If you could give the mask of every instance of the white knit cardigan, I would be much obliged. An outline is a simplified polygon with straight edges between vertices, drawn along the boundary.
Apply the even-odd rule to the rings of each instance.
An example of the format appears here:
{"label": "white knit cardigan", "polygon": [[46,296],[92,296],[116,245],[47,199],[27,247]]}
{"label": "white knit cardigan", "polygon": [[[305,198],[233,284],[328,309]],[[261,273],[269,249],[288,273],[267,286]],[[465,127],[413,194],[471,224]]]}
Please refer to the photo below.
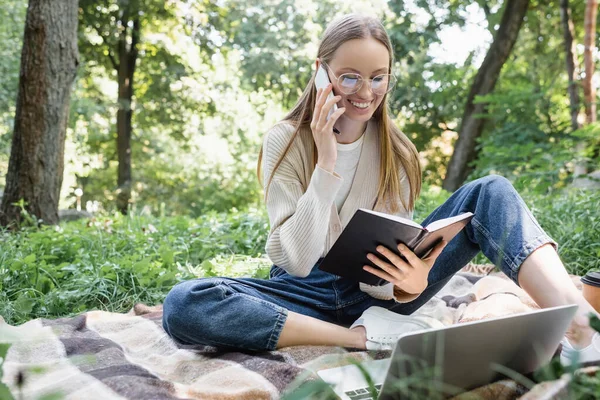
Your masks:
{"label": "white knit cardigan", "polygon": [[[302,128],[298,134],[285,157],[277,169],[269,187],[265,194],[270,226],[266,247],[266,252],[272,262],[294,276],[307,277],[318,260],[326,255],[358,208],[373,209],[377,196],[379,177],[380,157],[379,136],[376,122],[370,120],[367,125],[363,147],[354,179],[348,196],[338,214],[335,202],[335,197],[342,184],[342,178],[338,174],[329,172],[317,166],[313,169],[313,140],[310,128]],[[263,157],[262,164],[264,185],[268,183],[276,163],[290,141],[294,130],[294,126],[287,122],[280,122],[268,131],[263,140]],[[385,300],[394,299],[398,302],[410,302],[420,295],[395,291],[391,283],[381,286],[373,286],[360,283],[360,289],[376,298]],[[407,205],[409,198],[409,184],[404,169],[400,166],[402,197]],[[406,210],[400,202],[400,211],[394,214],[402,217],[412,219],[412,210]],[[376,211],[391,213],[386,207],[378,205]]]}

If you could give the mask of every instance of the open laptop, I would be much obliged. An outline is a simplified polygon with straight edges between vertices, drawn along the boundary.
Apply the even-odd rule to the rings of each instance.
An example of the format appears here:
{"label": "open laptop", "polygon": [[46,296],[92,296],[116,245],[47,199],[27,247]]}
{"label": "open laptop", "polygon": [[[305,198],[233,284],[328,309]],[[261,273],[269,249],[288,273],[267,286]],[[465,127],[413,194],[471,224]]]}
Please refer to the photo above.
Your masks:
{"label": "open laptop", "polygon": [[324,381],[330,384],[337,395],[344,399],[361,400],[374,399],[373,394],[380,400],[438,398],[455,395],[507,377],[507,373],[529,374],[550,361],[576,312],[577,304],[543,309],[473,322],[468,322],[446,327],[414,331],[400,336],[390,359],[368,361],[360,364],[372,379],[372,386],[368,385],[365,375],[356,365],[352,365],[322,370],[317,373]]}

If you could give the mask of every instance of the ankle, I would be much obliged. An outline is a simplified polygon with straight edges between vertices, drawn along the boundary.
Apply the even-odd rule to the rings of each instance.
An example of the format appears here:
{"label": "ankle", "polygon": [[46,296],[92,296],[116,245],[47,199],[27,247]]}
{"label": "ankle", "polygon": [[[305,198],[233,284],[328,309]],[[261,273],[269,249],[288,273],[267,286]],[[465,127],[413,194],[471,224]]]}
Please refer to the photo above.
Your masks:
{"label": "ankle", "polygon": [[575,348],[584,348],[590,345],[595,331],[591,328],[589,324],[589,320],[587,316],[577,315],[573,320],[568,330],[565,335],[569,341],[570,344]]}
{"label": "ankle", "polygon": [[351,329],[349,331],[354,332],[355,336],[355,340],[354,347],[357,348],[362,349],[366,349],[366,343],[367,339],[366,334],[366,329],[362,326],[358,326]]}

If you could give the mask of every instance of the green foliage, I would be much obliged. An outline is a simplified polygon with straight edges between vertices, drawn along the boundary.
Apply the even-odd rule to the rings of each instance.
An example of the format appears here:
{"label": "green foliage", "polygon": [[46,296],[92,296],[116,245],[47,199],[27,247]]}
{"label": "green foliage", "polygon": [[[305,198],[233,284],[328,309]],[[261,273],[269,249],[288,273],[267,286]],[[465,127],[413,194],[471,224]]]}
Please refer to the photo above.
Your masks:
{"label": "green foliage", "polygon": [[39,225],[37,217],[29,213],[26,208],[28,204],[24,199],[20,199],[18,202],[12,203],[12,205],[19,208],[21,217],[22,217],[21,226],[35,226]]}
{"label": "green foliage", "polygon": [[[129,63],[129,55],[122,47],[132,39],[123,36],[123,24],[138,19],[140,28],[137,59],[133,81],[132,156],[134,183],[154,189],[162,195],[161,200],[165,201],[169,196],[164,195],[164,178],[155,183],[142,166],[158,163],[157,170],[166,169],[175,171],[183,169],[181,165],[173,165],[172,161],[177,159],[177,154],[189,149],[188,143],[199,123],[192,123],[197,114],[209,116],[215,113],[214,103],[204,94],[207,80],[213,69],[203,48],[189,43],[190,30],[181,18],[183,3],[176,1],[162,1],[112,0],[100,6],[95,1],[80,1],[80,25],[79,46],[82,60],[70,120],[77,153],[70,165],[76,180],[70,182],[73,187],[82,187],[87,197],[83,200],[112,201],[116,194],[116,149],[117,73],[121,65]],[[169,160],[164,160],[165,147],[169,150]]]}
{"label": "green foliage", "polygon": [[595,170],[597,165],[600,165],[600,122],[595,122],[584,126],[576,131],[572,132],[573,140],[573,146],[584,145],[580,154],[575,153],[576,161],[586,166],[589,173]]}
{"label": "green foliage", "polygon": [[[61,206],[66,207],[73,203],[72,189],[83,187],[83,202],[99,202],[110,212],[115,198],[116,180],[115,119],[117,103],[115,64],[119,64],[119,26],[123,12],[139,7],[141,23],[140,51],[134,82],[132,158],[134,208],[150,210],[153,214],[198,216],[209,210],[225,211],[233,207],[240,208],[259,203],[260,191],[253,172],[263,133],[293,105],[312,74],[316,46],[326,24],[337,15],[351,11],[367,11],[381,17],[392,40],[395,60],[394,73],[399,77],[397,88],[389,94],[392,116],[421,152],[426,183],[440,185],[463,111],[463,105],[486,44],[456,64],[435,59],[429,50],[440,43],[447,27],[464,27],[475,10],[484,10],[489,32],[493,35],[503,11],[501,1],[395,1],[381,4],[367,0],[345,3],[329,1],[238,1],[205,2],[113,0],[100,4],[87,0],[80,2],[79,46],[82,59],[72,100],[66,151],[66,167]],[[561,28],[558,2],[533,1],[512,55],[504,67],[494,93],[478,100],[488,103],[487,123],[471,179],[494,172],[511,178],[517,188],[546,192],[567,186],[575,159],[584,159],[594,167],[600,159],[597,127],[587,127],[576,133],[570,132],[567,86],[563,56]],[[0,186],[8,159],[18,79],[20,46],[26,7],[25,0],[10,0],[0,13],[3,23],[0,29],[0,110],[7,110],[0,117]],[[581,43],[584,5],[571,3],[577,42]],[[574,152],[578,141],[587,143],[583,154]]]}
{"label": "green foliage", "polygon": [[0,230],[0,314],[11,324],[23,322],[32,318],[72,315],[91,309],[100,309],[122,312],[128,310],[137,302],[151,304],[160,303],[172,286],[180,280],[209,276],[248,276],[267,277],[270,264],[261,254],[264,250],[266,225],[264,212],[253,210],[223,214],[210,212],[197,219],[180,217],[159,219],[148,217],[106,217],[88,221],[78,221],[55,227],[27,228],[15,233]]}
{"label": "green foliage", "polygon": [[[558,1],[545,2],[534,2],[528,12],[510,60],[504,67],[494,92],[476,100],[487,104],[486,129],[478,144],[478,156],[473,164],[474,170],[469,179],[496,173],[509,177],[517,188],[544,193],[564,187],[570,183],[574,161],[584,159],[594,166],[598,165],[598,127],[587,127],[578,132],[572,132],[570,117],[570,105],[567,94],[568,84],[564,58],[563,38],[557,32],[563,32]],[[583,3],[571,2],[572,13],[577,43],[581,43],[583,31]],[[579,142],[586,142],[586,152],[578,155],[576,148]],[[576,85],[583,100],[580,85]],[[581,54],[577,53],[577,57],[582,61]]]}
{"label": "green foliage", "polygon": [[600,332],[600,318],[599,318],[595,315],[590,313],[589,315],[590,321],[590,325],[595,331]]}
{"label": "green foliage", "polygon": [[[133,211],[158,215],[185,215],[197,217],[211,211],[225,212],[233,208],[245,208],[259,203],[262,195],[260,186],[255,173],[246,163],[236,162],[229,164],[195,163],[193,154],[178,157],[167,145],[160,152],[150,149],[144,150],[142,146],[134,145],[134,153],[139,148],[139,153],[150,152],[154,157],[143,156],[146,160],[142,162],[138,156],[133,166],[143,166],[143,168],[134,169],[136,182],[133,193]],[[84,188],[83,202],[99,199],[109,200],[104,205],[111,211],[111,202],[115,197],[114,191],[108,191],[107,188],[113,187],[113,179],[116,173],[116,162],[110,162],[105,169],[93,170],[93,175],[79,179]]]}
{"label": "green foliage", "polygon": [[[399,77],[397,87],[390,95],[390,105],[397,122],[405,133],[422,153],[424,178],[429,184],[440,185],[445,174],[445,167],[450,159],[452,138],[457,135],[458,127],[471,82],[476,72],[474,61],[477,51],[471,53],[462,64],[446,63],[434,59],[430,53],[431,47],[441,43],[441,30],[449,26],[460,27],[465,25],[469,12],[466,8],[474,2],[454,1],[450,2],[432,1],[416,1],[418,8],[409,6],[413,2],[397,1],[389,3],[393,14],[387,20],[385,24],[392,42],[396,63],[393,71]],[[495,2],[484,2],[489,12],[487,19],[492,27],[502,11]]]}
{"label": "green foliage", "polygon": [[443,203],[450,197],[451,193],[438,186],[432,186],[425,183],[422,187],[422,191],[416,203],[413,218],[416,222],[420,223],[439,206]]}
{"label": "green foliage", "polygon": [[551,237],[559,243],[559,253],[569,272],[578,275],[582,275],[591,270],[600,270],[600,197],[593,191],[572,191],[562,195],[554,196],[531,195],[524,198],[541,225]]}
{"label": "green foliage", "polygon": [[4,3],[0,13],[0,20],[2,23],[0,26],[0,43],[2,43],[0,50],[0,109],[3,113],[11,109],[15,104],[19,73],[19,61],[20,53],[14,49],[20,49],[22,45],[23,30],[27,7],[27,2],[20,0],[9,0]]}
{"label": "green foliage", "polygon": [[565,186],[570,178],[569,165],[574,159],[573,138],[568,135],[569,121],[553,121],[552,127],[539,119],[536,112],[536,102],[545,102],[546,90],[532,95],[533,85],[528,82],[523,82],[523,87],[518,89],[517,84],[512,86],[510,92],[505,93],[499,92],[480,98],[479,101],[488,103],[489,118],[495,129],[482,137],[479,144],[479,155],[475,163],[475,170],[470,178],[474,178],[494,173],[506,176],[513,180],[516,187],[544,193]]}
{"label": "green foliage", "polygon": [[[315,42],[322,27],[313,23],[311,14],[300,12],[298,3],[292,0],[276,1],[272,0],[268,1],[260,0],[244,1],[230,0],[224,2],[218,17],[222,17],[220,35],[223,41],[229,43],[220,47],[220,51],[227,52],[230,47],[239,51],[239,56],[243,61],[241,65],[242,78],[240,82],[244,90],[251,91],[262,88],[278,98],[286,109],[291,107],[308,81],[311,61],[306,48]],[[278,48],[284,48],[290,50],[285,52],[273,51]],[[313,26],[314,30],[308,30],[306,26]],[[328,6],[327,1],[320,6]]]}
{"label": "green foliage", "polygon": [[600,372],[590,376],[582,373],[575,373],[569,387],[572,398],[580,400],[595,400],[600,399]]}
{"label": "green foliage", "polygon": [[6,343],[0,343],[0,399],[5,400],[15,400],[11,393],[7,385],[2,382],[3,372],[3,365],[6,359],[7,353],[12,344]]}

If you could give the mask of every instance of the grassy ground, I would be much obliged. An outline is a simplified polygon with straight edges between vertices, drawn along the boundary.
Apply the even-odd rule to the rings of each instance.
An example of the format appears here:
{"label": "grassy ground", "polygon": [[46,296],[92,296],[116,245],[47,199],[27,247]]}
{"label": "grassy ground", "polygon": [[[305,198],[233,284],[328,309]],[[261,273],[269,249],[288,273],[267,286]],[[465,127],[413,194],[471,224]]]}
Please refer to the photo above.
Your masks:
{"label": "grassy ground", "polygon": [[[175,217],[160,218],[135,216],[123,217],[117,215],[101,216],[91,221],[84,220],[62,224],[58,227],[28,228],[16,233],[0,231],[0,313],[8,323],[17,324],[32,318],[42,317],[51,318],[76,314],[91,309],[102,309],[121,312],[126,311],[139,301],[151,304],[160,303],[171,287],[178,281],[199,276],[244,276],[267,277],[270,261],[263,255],[268,227],[268,220],[264,210],[233,211],[226,214],[209,213],[199,218]],[[559,251],[570,272],[580,275],[591,269],[600,270],[600,197],[591,191],[551,196],[523,196],[543,226],[559,244]],[[425,190],[417,206],[414,219],[419,222],[448,197],[448,193],[430,188]],[[476,260],[486,262],[482,256]]]}
{"label": "grassy ground", "polygon": [[31,318],[67,316],[91,309],[103,309],[113,311],[126,311],[138,302],[153,304],[161,302],[168,291],[176,282],[194,277],[226,275],[239,276],[267,276],[269,263],[259,258],[264,248],[264,233],[268,226],[265,216],[258,210],[225,214],[209,214],[197,219],[178,217],[167,218],[104,216],[91,221],[83,220],[63,224],[59,227],[28,228],[17,233],[0,232],[0,314],[10,323],[21,323]]}

